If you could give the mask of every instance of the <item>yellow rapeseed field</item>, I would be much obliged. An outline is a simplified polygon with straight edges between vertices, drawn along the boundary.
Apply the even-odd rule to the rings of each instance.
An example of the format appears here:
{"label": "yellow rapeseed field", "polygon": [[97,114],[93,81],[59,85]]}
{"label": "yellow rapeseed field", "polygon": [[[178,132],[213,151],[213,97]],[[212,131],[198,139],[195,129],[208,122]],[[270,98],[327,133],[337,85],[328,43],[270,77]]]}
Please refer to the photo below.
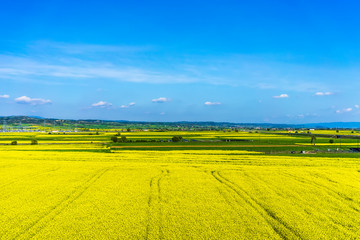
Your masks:
{"label": "yellow rapeseed field", "polygon": [[360,237],[360,160],[356,158],[330,158],[311,156],[304,157],[274,156],[253,152],[234,150],[189,150],[157,151],[119,150],[111,152],[106,146],[95,144],[57,144],[52,145],[0,145],[0,239],[355,239]]}

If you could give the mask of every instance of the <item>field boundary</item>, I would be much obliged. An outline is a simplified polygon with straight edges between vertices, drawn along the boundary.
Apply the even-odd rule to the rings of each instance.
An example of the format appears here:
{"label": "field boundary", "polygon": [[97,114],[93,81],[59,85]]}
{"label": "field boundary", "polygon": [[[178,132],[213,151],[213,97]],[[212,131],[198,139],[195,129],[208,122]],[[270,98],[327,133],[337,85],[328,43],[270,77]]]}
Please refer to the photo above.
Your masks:
{"label": "field boundary", "polygon": [[230,148],[237,147],[235,148],[244,147],[289,147],[304,147],[300,145],[154,145],[148,146],[150,145],[145,145],[143,146],[112,146],[111,149],[133,148],[204,148],[202,147],[211,148],[217,148],[232,147]]}

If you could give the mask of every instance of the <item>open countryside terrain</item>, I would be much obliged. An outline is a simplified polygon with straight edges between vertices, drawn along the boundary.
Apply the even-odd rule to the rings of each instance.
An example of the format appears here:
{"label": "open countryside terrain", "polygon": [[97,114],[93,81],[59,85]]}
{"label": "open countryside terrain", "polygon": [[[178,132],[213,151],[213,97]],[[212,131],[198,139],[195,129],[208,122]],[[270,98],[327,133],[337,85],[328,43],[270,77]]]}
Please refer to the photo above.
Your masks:
{"label": "open countryside terrain", "polygon": [[234,1],[198,0],[184,1],[93,0],[81,1],[59,0],[11,1],[0,1],[0,240],[128,240],[277,240],[360,240],[360,30],[360,1],[296,1],[280,0]]}
{"label": "open countryside terrain", "polygon": [[[351,152],[349,148],[358,146],[357,132],[349,130],[337,131],[333,130],[304,132],[246,130],[153,132],[149,131],[119,131],[90,129],[86,132],[3,132],[0,137],[0,239],[90,239],[95,238],[114,239],[281,239],[355,239],[360,237],[360,154]],[[173,136],[183,136],[180,142],[172,142]],[[317,138],[311,144],[311,135]],[[11,145],[15,140],[17,145]]]}

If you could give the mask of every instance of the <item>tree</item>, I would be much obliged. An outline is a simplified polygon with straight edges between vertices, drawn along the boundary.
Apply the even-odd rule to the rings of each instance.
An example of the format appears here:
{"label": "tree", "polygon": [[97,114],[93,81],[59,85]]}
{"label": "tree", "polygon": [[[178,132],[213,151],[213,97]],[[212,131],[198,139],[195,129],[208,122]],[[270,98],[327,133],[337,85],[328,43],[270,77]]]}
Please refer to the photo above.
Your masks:
{"label": "tree", "polygon": [[11,145],[17,145],[17,140],[16,142],[15,140],[11,142]]}
{"label": "tree", "polygon": [[121,141],[123,142],[127,142],[127,140],[126,136],[121,136]]}
{"label": "tree", "polygon": [[311,144],[314,144],[315,146],[316,137],[313,135],[311,135]]}
{"label": "tree", "polygon": [[130,132],[132,130],[129,128],[127,128],[127,132]]}
{"label": "tree", "polygon": [[175,142],[180,142],[182,140],[182,136],[173,136],[172,141]]}
{"label": "tree", "polygon": [[32,140],[31,141],[31,145],[37,145],[38,143],[38,141],[34,139]]}
{"label": "tree", "polygon": [[112,136],[111,139],[111,141],[115,142],[114,143],[118,142],[118,138],[116,136]]}
{"label": "tree", "polygon": [[335,142],[333,141],[335,140],[331,139],[330,138],[329,143],[333,144]]}

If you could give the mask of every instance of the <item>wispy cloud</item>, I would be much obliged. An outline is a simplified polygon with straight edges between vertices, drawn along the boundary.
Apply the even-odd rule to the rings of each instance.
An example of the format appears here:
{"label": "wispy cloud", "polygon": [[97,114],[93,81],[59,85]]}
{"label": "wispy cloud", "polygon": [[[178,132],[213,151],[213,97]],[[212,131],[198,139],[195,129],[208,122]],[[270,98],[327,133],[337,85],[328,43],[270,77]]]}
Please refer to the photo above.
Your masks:
{"label": "wispy cloud", "polygon": [[[267,56],[245,55],[209,56],[173,56],[171,62],[166,57],[159,57],[150,61],[138,53],[143,53],[147,51],[154,51],[154,47],[140,46],[120,46],[89,44],[77,44],[39,41],[30,45],[27,51],[27,55],[0,55],[0,79],[19,81],[29,81],[41,83],[46,82],[50,84],[73,84],[75,80],[85,82],[92,79],[100,79],[104,81],[118,81],[140,83],[165,84],[178,83],[198,83],[217,84],[261,89],[265,91],[269,89],[278,89],[278,91],[292,91],[313,93],[319,89],[349,88],[344,82],[360,87],[356,80],[360,77],[359,68],[321,67],[289,62],[282,59],[277,59]],[[329,92],[318,92],[320,96],[326,96]],[[344,79],[340,84],[338,79]]]}
{"label": "wispy cloud", "polygon": [[171,100],[168,98],[162,97],[158,97],[160,98],[152,99],[153,104],[154,103],[163,103],[168,102]]}
{"label": "wispy cloud", "polygon": [[6,94],[2,95],[0,95],[0,98],[5,99],[11,98],[10,97],[10,96]]}
{"label": "wispy cloud", "polygon": [[317,92],[313,95],[318,96],[329,96],[335,94],[331,92]]}
{"label": "wispy cloud", "polygon": [[154,48],[153,47],[147,46],[127,46],[109,45],[89,44],[83,43],[79,44],[73,43],[58,42],[48,41],[36,41],[29,45],[29,48],[35,51],[58,51],[67,54],[82,54],[105,53],[109,52],[112,53],[126,53],[131,52],[129,53],[148,51]]}
{"label": "wispy cloud", "polygon": [[289,98],[289,95],[287,94],[281,94],[277,96],[273,96],[273,98],[277,99],[282,98]]}
{"label": "wispy cloud", "polygon": [[100,101],[98,102],[93,104],[90,106],[97,108],[107,108],[112,106],[112,103],[109,103],[104,101]]}
{"label": "wispy cloud", "polygon": [[55,62],[49,63],[29,58],[0,55],[0,78],[5,79],[23,80],[26,79],[37,79],[41,77],[51,78],[51,82],[55,80],[58,81],[69,82],[69,79],[81,80],[94,79],[106,79],[115,81],[119,81],[141,83],[152,83],[156,84],[163,83],[184,83],[197,82],[198,79],[186,75],[172,74],[159,71],[155,71],[126,65],[122,66],[110,64],[105,62],[89,61],[78,61],[70,59],[64,62]]}
{"label": "wispy cloud", "polygon": [[38,105],[48,104],[53,103],[51,102],[53,101],[40,98],[31,98],[26,96],[22,96],[15,99],[15,102],[21,104]]}
{"label": "wispy cloud", "polygon": [[273,85],[268,83],[258,83],[256,86],[257,88],[262,89],[274,89],[277,88]]}
{"label": "wispy cloud", "polygon": [[221,102],[214,102],[206,101],[204,104],[204,105],[211,106],[217,105],[221,105]]}

